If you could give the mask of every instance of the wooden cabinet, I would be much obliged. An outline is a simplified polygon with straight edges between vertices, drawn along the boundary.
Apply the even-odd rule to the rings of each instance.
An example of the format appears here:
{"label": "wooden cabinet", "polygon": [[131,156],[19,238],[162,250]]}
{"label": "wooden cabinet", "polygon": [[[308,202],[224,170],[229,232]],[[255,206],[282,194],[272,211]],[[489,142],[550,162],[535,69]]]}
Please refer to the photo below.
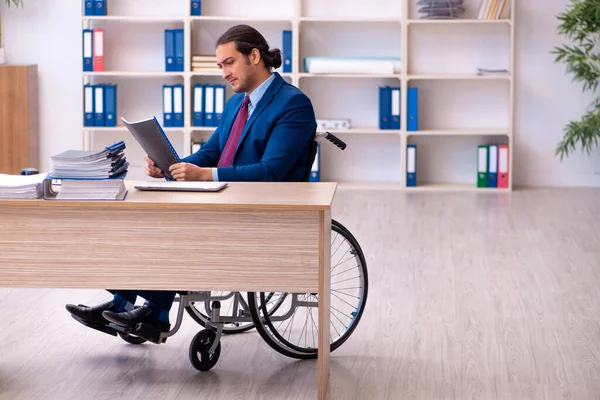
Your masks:
{"label": "wooden cabinet", "polygon": [[31,167],[39,169],[39,134],[38,111],[38,74],[36,65],[0,65],[0,173],[11,174],[17,174],[22,168]]}

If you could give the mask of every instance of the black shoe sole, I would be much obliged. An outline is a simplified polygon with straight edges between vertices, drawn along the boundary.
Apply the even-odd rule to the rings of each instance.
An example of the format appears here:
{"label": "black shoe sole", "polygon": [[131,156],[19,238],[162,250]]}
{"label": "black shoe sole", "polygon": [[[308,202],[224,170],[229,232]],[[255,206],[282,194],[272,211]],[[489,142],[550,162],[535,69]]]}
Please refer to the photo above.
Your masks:
{"label": "black shoe sole", "polygon": [[113,328],[110,327],[106,324],[102,324],[89,321],[80,318],[76,316],[71,314],[72,317],[77,321],[85,326],[99,331],[113,336],[117,336],[118,335],[117,331]]}

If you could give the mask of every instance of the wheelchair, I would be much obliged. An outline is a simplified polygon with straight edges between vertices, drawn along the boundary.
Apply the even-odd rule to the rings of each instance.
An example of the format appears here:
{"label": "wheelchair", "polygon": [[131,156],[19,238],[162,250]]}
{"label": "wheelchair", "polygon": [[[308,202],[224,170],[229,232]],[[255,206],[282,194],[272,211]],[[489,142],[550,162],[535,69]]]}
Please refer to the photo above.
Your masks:
{"label": "wheelchair", "polygon": [[[194,368],[200,371],[208,371],[215,366],[220,356],[222,335],[237,334],[255,329],[269,346],[283,355],[297,359],[318,358],[318,293],[247,292],[218,292],[179,292],[175,300],[179,304],[176,320],[169,332],[161,332],[145,323],[138,323],[134,328],[124,328],[111,323],[104,332],[120,337],[128,343],[139,344],[149,341],[158,344],[164,343],[180,329],[184,312],[204,328],[195,335],[189,347],[189,359]],[[330,326],[330,352],[334,351],[348,339],[358,325],[365,307],[368,293],[368,277],[366,261],[361,247],[351,232],[340,223],[332,219],[331,250],[331,303]],[[346,144],[329,132],[317,133],[311,144],[304,181],[308,181],[321,139],[326,139],[344,151]]]}

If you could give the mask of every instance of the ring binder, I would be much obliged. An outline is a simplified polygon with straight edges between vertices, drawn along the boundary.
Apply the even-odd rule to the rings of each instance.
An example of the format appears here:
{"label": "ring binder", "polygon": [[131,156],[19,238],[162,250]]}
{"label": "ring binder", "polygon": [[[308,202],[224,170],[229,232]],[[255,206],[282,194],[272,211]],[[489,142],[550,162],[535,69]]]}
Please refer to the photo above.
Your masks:
{"label": "ring binder", "polygon": [[127,128],[145,151],[149,158],[153,160],[165,176],[167,180],[175,180],[169,172],[169,167],[174,164],[180,162],[180,158],[162,128],[155,116],[151,119],[143,120],[135,122],[130,122],[121,117],[121,119]]}

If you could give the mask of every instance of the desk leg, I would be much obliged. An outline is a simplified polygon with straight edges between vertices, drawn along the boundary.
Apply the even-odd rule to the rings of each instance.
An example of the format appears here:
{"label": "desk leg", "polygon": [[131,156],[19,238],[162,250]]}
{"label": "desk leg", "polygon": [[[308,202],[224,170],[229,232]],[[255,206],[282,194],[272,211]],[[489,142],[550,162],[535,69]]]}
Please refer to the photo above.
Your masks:
{"label": "desk leg", "polygon": [[321,243],[319,277],[319,307],[318,328],[319,332],[318,355],[318,399],[325,399],[329,380],[330,342],[330,302],[331,260],[331,211],[321,211],[321,224],[320,229]]}

